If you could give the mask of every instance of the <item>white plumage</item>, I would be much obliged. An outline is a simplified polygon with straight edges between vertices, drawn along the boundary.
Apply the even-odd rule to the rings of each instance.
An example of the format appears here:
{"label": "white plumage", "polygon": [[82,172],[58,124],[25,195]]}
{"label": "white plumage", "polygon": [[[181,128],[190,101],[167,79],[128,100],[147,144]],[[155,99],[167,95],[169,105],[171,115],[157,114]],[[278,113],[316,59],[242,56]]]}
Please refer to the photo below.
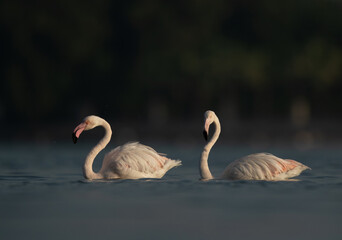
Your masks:
{"label": "white plumage", "polygon": [[137,142],[128,143],[118,147],[106,154],[100,172],[106,178],[113,178],[113,173],[121,178],[127,178],[131,179],[142,178],[162,178],[168,170],[172,168],[181,164],[181,162],[173,160],[166,158],[164,154],[157,153],[154,149],[148,146],[141,144]]}
{"label": "white plumage", "polygon": [[[303,171],[310,168],[301,163],[294,160],[280,158],[268,153],[258,153],[256,154],[252,154],[241,158],[234,161],[228,165],[220,177],[221,179],[240,180],[270,180],[274,181],[281,180],[285,180],[299,175]],[[219,119],[213,111],[205,111],[204,137],[207,138],[210,124],[214,123],[216,127],[214,135],[204,148],[201,156],[200,165],[200,174],[203,179],[214,179],[209,169],[208,162],[208,156],[211,149],[217,140],[221,129]]]}
{"label": "white plumage", "polygon": [[239,180],[283,180],[297,176],[304,170],[310,168],[296,161],[292,160],[287,160],[279,158],[271,154],[267,153],[258,153],[246,156],[231,163],[227,166],[220,178],[224,179]]}
{"label": "white plumage", "polygon": [[83,169],[84,176],[88,179],[128,179],[151,178],[162,178],[168,170],[174,167],[182,165],[180,160],[173,160],[165,157],[165,154],[159,154],[151,147],[135,142],[125,144],[116,148],[105,155],[100,171],[97,173],[93,172],[92,165],[96,156],[110,141],[112,132],[109,124],[102,118],[95,116],[89,116],[85,118],[83,122],[76,127],[73,133],[73,139],[75,144],[82,131],[92,129],[98,126],[104,127],[106,132],[103,138],[90,152],[86,158]]}

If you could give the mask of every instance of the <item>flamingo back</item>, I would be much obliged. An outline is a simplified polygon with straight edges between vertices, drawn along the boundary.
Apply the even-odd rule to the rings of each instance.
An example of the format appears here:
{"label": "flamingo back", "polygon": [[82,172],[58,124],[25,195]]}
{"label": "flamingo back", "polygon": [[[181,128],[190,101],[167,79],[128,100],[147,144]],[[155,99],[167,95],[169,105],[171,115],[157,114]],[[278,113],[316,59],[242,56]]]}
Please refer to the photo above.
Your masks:
{"label": "flamingo back", "polygon": [[256,154],[252,154],[237,160],[236,160],[227,166],[222,175],[221,178],[225,179],[242,180],[284,180],[293,177],[297,176],[304,170],[310,168],[296,161],[287,159],[282,159],[268,153],[258,153]]}
{"label": "flamingo back", "polygon": [[145,178],[160,178],[164,176],[167,171],[174,167],[181,165],[181,161],[177,160],[173,160],[168,158],[163,154],[158,153],[152,148],[148,146],[141,144],[137,142],[131,142],[133,143],[128,143],[121,146],[117,147],[106,155],[103,161],[102,167],[100,171],[107,178],[113,178],[110,176],[117,176],[120,178],[128,178],[132,179]]}

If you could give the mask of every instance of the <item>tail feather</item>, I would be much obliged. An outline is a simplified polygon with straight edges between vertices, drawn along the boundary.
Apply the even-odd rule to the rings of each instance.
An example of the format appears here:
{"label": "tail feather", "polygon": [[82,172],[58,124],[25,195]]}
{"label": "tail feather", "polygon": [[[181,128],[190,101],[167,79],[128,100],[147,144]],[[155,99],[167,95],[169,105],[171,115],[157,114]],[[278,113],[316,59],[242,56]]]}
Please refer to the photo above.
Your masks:
{"label": "tail feather", "polygon": [[289,163],[288,167],[289,165],[291,169],[292,169],[299,166],[300,167],[304,170],[311,170],[311,168],[301,163],[291,159],[284,159]]}
{"label": "tail feather", "polygon": [[164,157],[166,158],[166,161],[164,167],[165,168],[168,170],[173,169],[171,168],[177,167],[182,165],[182,162],[179,160],[175,160]]}

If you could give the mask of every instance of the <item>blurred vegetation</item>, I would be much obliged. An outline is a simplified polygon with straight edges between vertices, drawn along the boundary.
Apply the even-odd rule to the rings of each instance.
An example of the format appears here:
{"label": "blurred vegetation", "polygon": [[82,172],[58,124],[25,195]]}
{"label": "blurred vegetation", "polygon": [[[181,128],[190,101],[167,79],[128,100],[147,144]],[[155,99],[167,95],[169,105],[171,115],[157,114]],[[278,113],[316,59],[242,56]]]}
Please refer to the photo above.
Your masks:
{"label": "blurred vegetation", "polygon": [[303,99],[309,106],[313,117],[341,116],[342,110],[342,2],[337,0],[305,1],[194,1],[161,1],[151,0],[129,1],[69,1],[5,0],[0,3],[0,21],[2,62],[1,66],[0,117],[1,121],[46,121],[65,118],[65,116],[82,116],[94,113],[114,117],[148,118],[154,111],[180,119],[201,116],[208,107],[241,118],[268,117],[285,117],[289,115],[293,104],[299,99]]}

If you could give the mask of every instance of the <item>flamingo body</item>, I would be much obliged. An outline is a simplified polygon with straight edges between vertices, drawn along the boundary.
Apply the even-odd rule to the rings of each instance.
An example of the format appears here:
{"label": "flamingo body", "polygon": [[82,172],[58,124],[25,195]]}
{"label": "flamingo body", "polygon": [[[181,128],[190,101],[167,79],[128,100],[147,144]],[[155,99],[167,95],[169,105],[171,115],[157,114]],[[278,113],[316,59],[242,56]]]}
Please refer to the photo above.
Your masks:
{"label": "flamingo body", "polygon": [[90,152],[86,158],[83,168],[84,177],[91,180],[96,179],[128,179],[151,178],[162,178],[169,169],[181,165],[181,161],[169,159],[163,154],[159,154],[152,148],[136,142],[125,144],[116,148],[105,155],[100,171],[96,174],[92,168],[93,163],[96,156],[110,141],[112,132],[109,124],[102,118],[95,116],[89,116],[84,119],[84,121],[75,128],[72,137],[75,144],[81,133],[86,130],[90,130],[98,126],[103,126],[106,132],[104,137],[99,142]]}
{"label": "flamingo body", "polygon": [[180,165],[180,161],[177,161],[167,158],[161,154],[157,153],[153,148],[146,146],[137,142],[127,143],[121,146],[117,147],[105,155],[100,173],[107,179],[116,178],[134,179],[145,178],[162,178],[168,170],[172,168]]}
{"label": "flamingo body", "polygon": [[249,155],[234,161],[228,165],[222,174],[220,178],[222,179],[241,180],[285,180],[299,175],[303,171],[310,168],[294,160],[286,159],[282,159],[271,154],[267,153],[258,153]]}
{"label": "flamingo body", "polygon": [[[285,180],[299,175],[303,171],[310,168],[299,162],[289,159],[282,159],[271,154],[267,153],[258,153],[246,156],[234,161],[228,165],[220,177],[221,179],[240,180],[267,180],[272,181]],[[208,157],[211,149],[218,139],[221,129],[219,119],[213,111],[205,111],[204,137],[207,140],[210,125],[214,123],[216,127],[214,135],[205,146],[200,159],[200,172],[201,178],[205,180],[210,179],[214,179],[209,169],[208,162]]]}

